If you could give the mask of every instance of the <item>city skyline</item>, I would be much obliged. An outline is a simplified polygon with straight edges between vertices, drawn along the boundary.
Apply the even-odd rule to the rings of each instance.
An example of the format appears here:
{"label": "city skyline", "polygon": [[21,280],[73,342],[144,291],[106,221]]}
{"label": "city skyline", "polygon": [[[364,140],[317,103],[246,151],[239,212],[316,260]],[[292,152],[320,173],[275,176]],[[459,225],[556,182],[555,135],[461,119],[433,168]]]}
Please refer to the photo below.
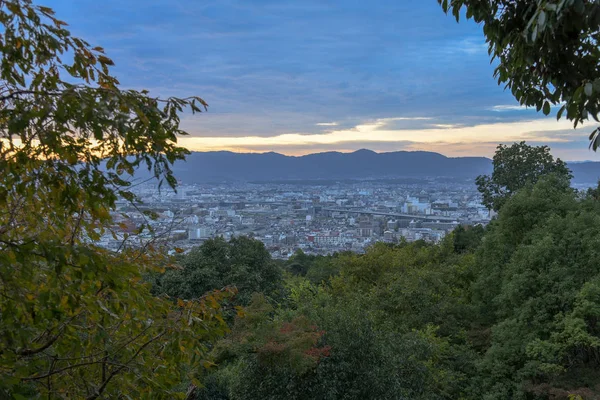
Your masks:
{"label": "city skyline", "polygon": [[54,8],[59,18],[67,21],[73,34],[103,47],[116,64],[113,70],[124,88],[149,89],[151,95],[164,96],[200,95],[210,105],[208,113],[197,116],[184,115],[181,126],[191,134],[179,140],[182,145],[196,151],[276,152],[297,155],[326,151],[348,152],[363,148],[381,152],[403,150],[428,150],[451,156],[492,156],[497,144],[525,140],[534,145],[549,144],[554,155],[567,160],[600,160],[600,156],[587,148],[590,124],[574,131],[570,122],[555,119],[555,108],[549,117],[518,106],[511,93],[496,85],[481,28],[472,22],[463,21],[459,24],[450,16],[445,15],[435,0],[383,2],[381,7],[370,7],[367,3],[310,1],[294,2],[255,1],[251,3],[233,0],[204,4],[160,0],[152,2],[107,0],[101,4],[90,0],[71,2],[50,0],[45,3]]}

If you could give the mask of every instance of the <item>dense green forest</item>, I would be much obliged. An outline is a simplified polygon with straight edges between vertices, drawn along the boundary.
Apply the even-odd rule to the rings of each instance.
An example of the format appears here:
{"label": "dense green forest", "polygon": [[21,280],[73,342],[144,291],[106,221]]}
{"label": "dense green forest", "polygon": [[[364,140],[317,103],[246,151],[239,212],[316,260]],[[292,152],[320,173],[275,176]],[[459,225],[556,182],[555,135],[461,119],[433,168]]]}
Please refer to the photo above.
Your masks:
{"label": "dense green forest", "polygon": [[[118,252],[95,245],[102,234],[116,234],[114,216],[117,200],[124,199],[134,208],[140,206],[129,180],[137,168],[147,168],[160,185],[177,187],[171,165],[189,152],[177,144],[182,114],[206,111],[207,103],[198,97],[160,99],[146,91],[124,90],[110,72],[113,62],[101,48],[73,36],[50,8],[35,5],[29,0],[0,0],[0,341],[0,399],[487,399],[600,399],[600,187],[579,193],[570,187],[570,171],[544,147],[531,147],[524,143],[497,147],[493,174],[476,179],[485,204],[499,213],[488,226],[459,227],[440,243],[375,244],[364,254],[345,253],[318,257],[298,252],[287,262],[272,260],[262,244],[249,238],[212,239],[188,253],[169,256],[166,242],[151,240],[138,247],[125,240]],[[548,115],[551,105],[565,103],[560,112],[576,124],[597,116],[600,102],[599,49],[600,6],[597,1],[565,0],[558,2],[440,0],[444,9],[460,17],[462,10],[482,24],[493,56],[500,59],[496,73],[522,104],[534,105]],[[135,229],[152,233],[153,212],[144,212],[145,221]],[[597,128],[589,137],[594,150],[600,141]]]}

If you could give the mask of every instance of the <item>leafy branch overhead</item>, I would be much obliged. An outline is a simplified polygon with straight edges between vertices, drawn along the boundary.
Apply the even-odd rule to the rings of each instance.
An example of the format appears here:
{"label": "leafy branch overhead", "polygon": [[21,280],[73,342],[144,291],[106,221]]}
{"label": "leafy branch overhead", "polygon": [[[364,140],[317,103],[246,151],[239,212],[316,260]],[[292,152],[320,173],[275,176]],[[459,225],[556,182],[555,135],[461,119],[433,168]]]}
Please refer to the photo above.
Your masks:
{"label": "leafy branch overhead", "polygon": [[[179,128],[180,113],[187,109],[195,113],[206,109],[207,105],[200,97],[162,99],[149,96],[148,91],[121,90],[117,79],[110,75],[109,68],[113,63],[101,47],[91,47],[86,41],[71,36],[64,22],[56,18],[52,10],[46,7],[33,6],[30,0],[2,1],[0,20],[4,30],[0,44],[2,55],[0,62],[0,122],[2,126],[0,149],[4,169],[13,175],[9,161],[32,163],[52,160],[55,166],[75,177],[83,189],[99,190],[107,185],[128,186],[121,176],[124,172],[130,173],[142,163],[160,179],[165,179],[170,186],[175,186],[175,180],[170,170],[170,164],[184,156],[188,151],[176,145],[177,136],[187,134]],[[99,167],[105,160],[108,173],[100,173]]]}
{"label": "leafy branch overhead", "polygon": [[[600,102],[600,2],[592,0],[438,0],[445,12],[452,13],[457,20],[463,15],[482,25],[492,62],[497,61],[495,76],[500,84],[505,84],[521,105],[534,107],[546,115],[550,114],[552,106],[560,106],[557,115],[558,119],[565,117],[573,122],[575,127],[590,119],[599,122]],[[590,147],[595,151],[600,145],[600,128],[596,127],[590,134]]]}
{"label": "leafy branch overhead", "polygon": [[158,243],[148,239],[141,247],[124,246],[116,253],[94,245],[103,234],[116,238],[112,213],[119,196],[135,203],[128,179],[137,167],[147,167],[158,180],[174,187],[176,182],[171,170],[172,163],[183,158],[188,151],[177,145],[177,137],[186,133],[179,128],[181,113],[206,111],[207,104],[199,97],[159,99],[145,91],[123,90],[109,69],[114,63],[101,49],[73,36],[50,8],[33,5],[30,0],[0,0],[0,205],[0,398],[105,398],[168,399],[185,397],[185,388],[175,387],[174,382],[195,381],[206,362],[207,344],[227,331],[219,303],[235,294],[229,288],[177,303],[166,296],[153,296],[141,277],[151,271],[163,271],[172,263]]}

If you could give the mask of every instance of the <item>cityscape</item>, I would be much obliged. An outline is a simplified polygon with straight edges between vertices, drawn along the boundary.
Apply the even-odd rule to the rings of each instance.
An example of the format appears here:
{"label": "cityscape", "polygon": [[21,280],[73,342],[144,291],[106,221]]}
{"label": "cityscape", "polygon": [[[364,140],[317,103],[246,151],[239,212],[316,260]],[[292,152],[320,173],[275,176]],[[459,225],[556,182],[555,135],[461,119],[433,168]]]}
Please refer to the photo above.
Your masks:
{"label": "cityscape", "polygon": [[142,241],[161,235],[174,248],[184,252],[211,238],[222,237],[227,240],[237,236],[250,236],[262,242],[274,258],[287,259],[299,249],[308,254],[329,254],[342,251],[364,252],[366,248],[376,242],[394,243],[422,240],[436,244],[459,225],[486,225],[490,220],[490,211],[481,204],[480,196],[472,180],[433,178],[421,179],[357,181],[293,183],[181,184],[176,191],[159,189],[153,184],[139,185],[132,190],[142,202],[138,210],[125,200],[121,200],[115,212],[118,235],[106,234],[100,238],[100,246],[112,249],[119,248],[125,236],[132,241],[137,227],[147,219],[142,210],[150,210],[156,213],[154,220],[147,220],[155,235],[146,230],[140,233],[138,239]]}

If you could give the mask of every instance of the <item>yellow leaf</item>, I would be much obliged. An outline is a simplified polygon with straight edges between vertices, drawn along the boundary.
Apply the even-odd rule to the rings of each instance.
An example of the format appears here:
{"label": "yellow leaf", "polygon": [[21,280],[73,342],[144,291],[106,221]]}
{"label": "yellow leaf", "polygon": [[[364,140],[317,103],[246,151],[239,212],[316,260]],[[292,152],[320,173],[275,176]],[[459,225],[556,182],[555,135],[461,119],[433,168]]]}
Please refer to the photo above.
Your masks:
{"label": "yellow leaf", "polygon": [[201,382],[197,379],[195,378],[191,378],[191,380],[192,384],[196,386],[197,387],[201,387],[203,386]]}

